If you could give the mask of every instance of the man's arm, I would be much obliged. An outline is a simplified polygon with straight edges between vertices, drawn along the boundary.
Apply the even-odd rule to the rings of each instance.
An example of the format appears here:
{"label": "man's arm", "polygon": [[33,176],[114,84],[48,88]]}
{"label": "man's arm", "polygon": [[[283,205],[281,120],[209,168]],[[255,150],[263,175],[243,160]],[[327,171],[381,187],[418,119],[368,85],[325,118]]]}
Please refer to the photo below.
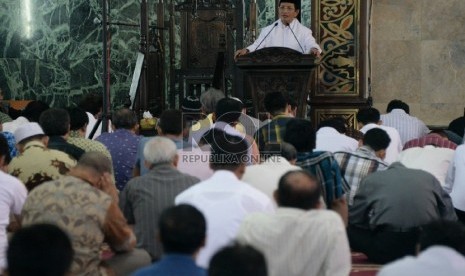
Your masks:
{"label": "man's arm", "polygon": [[436,195],[438,208],[442,219],[455,221],[457,220],[457,216],[453,206],[452,201],[449,195],[441,186],[438,180],[434,177],[432,185],[433,185],[433,190]]}
{"label": "man's arm", "polygon": [[107,214],[104,222],[103,229],[105,240],[114,251],[119,252],[131,251],[135,247],[136,243],[136,239],[134,234],[132,230],[128,225],[116,203],[112,201],[107,211]]}

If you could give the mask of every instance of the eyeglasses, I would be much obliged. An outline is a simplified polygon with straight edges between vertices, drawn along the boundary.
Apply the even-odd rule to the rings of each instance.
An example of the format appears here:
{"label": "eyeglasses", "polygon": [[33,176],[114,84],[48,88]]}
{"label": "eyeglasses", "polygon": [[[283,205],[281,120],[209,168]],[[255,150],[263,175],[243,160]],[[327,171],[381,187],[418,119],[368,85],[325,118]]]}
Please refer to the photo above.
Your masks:
{"label": "eyeglasses", "polygon": [[279,7],[279,10],[282,11],[294,11],[295,9],[291,7],[287,7],[286,6],[282,7]]}

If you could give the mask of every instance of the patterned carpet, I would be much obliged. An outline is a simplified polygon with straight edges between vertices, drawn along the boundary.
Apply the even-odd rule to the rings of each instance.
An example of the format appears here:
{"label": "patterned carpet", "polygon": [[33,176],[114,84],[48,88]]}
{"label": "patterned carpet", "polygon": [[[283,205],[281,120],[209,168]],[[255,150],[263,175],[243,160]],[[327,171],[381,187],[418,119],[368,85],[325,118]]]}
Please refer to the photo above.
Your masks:
{"label": "patterned carpet", "polygon": [[352,269],[350,275],[351,276],[375,276],[378,271],[381,267],[381,265],[370,263],[367,258],[363,253],[353,252],[352,253]]}

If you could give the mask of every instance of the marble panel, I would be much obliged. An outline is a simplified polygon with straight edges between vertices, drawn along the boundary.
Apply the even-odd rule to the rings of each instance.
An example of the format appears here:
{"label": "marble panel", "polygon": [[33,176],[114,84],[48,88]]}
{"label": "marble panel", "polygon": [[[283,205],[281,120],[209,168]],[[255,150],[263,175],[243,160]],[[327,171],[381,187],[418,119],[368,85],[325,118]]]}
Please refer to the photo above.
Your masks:
{"label": "marble panel", "polygon": [[461,0],[450,0],[444,1],[426,0],[422,0],[422,14],[421,16],[422,40],[465,40],[465,33],[462,28],[465,24],[465,18],[464,14],[465,8],[465,1]]}
{"label": "marble panel", "polygon": [[101,36],[102,27],[99,20],[101,20],[101,7],[97,0],[88,1],[83,0],[79,1],[70,1],[70,44],[69,59],[75,60],[78,59],[96,59],[102,57],[102,43],[98,43],[102,41]]}
{"label": "marble panel", "polygon": [[396,98],[411,103],[417,102],[421,94],[421,66],[420,41],[373,41],[372,56],[372,95],[375,102],[380,102],[387,103],[391,100]]}
{"label": "marble panel", "polygon": [[15,98],[23,89],[23,85],[21,75],[21,59],[10,59],[0,58],[0,86],[4,93],[4,98],[7,99]]}
{"label": "marble panel", "polygon": [[29,9],[22,9],[22,18],[30,18],[30,21],[23,21],[25,31],[21,46],[21,58],[26,59],[33,59],[56,60],[67,59],[69,47],[69,14],[68,10],[69,6],[67,1],[50,1],[46,0],[40,1],[31,1],[25,0],[21,3],[30,5]]}
{"label": "marble panel", "polygon": [[35,59],[23,59],[21,62],[21,77],[23,84],[23,89],[17,97],[25,99],[37,99],[44,100],[52,106],[62,107],[68,104],[65,98],[69,93],[70,87],[69,82],[70,78],[69,73],[69,64],[68,60],[60,60],[46,61]]}
{"label": "marble panel", "polygon": [[422,78],[422,95],[421,99],[422,103],[446,103],[457,104],[457,101],[463,102],[465,98],[465,84],[463,80],[465,79],[465,45],[457,41],[450,41],[438,40],[436,41],[423,41],[421,49],[422,61],[422,66],[421,70]]}
{"label": "marble panel", "polygon": [[115,60],[111,62],[111,89],[110,91],[112,107],[114,108],[122,106],[126,98],[129,93],[129,89],[131,84],[135,62],[132,60]]}
{"label": "marble panel", "polygon": [[0,29],[0,58],[20,58],[20,37],[21,33],[20,24],[20,20],[18,23],[18,18],[20,18],[20,1],[15,1],[8,0],[0,2],[0,16],[1,20]]}
{"label": "marble panel", "polygon": [[102,80],[103,68],[101,59],[86,59],[82,60],[70,60],[70,87],[71,91],[82,91],[79,93],[84,94],[102,92],[103,83]]}
{"label": "marble panel", "polygon": [[404,0],[400,1],[373,1],[374,6],[372,15],[373,21],[372,27],[373,29],[373,39],[378,40],[409,40],[420,39],[421,35],[421,6],[418,0]]}

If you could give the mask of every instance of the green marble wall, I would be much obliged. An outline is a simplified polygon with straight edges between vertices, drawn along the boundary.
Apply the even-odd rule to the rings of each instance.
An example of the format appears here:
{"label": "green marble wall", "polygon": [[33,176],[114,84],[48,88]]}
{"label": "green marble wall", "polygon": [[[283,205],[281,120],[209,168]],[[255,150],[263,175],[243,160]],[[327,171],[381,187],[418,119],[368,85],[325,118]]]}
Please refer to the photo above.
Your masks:
{"label": "green marble wall", "polygon": [[[77,102],[83,94],[102,91],[102,27],[95,20],[101,17],[101,0],[1,0],[0,8],[0,86],[6,94],[5,99],[41,99],[55,106],[67,106]],[[129,90],[139,44],[139,27],[111,26],[111,56],[110,61],[112,107],[121,106]],[[140,2],[136,0],[109,0],[110,7],[110,21],[139,24]],[[258,0],[258,30],[275,20],[274,0]],[[310,26],[310,1],[302,3],[302,21],[305,25]],[[149,10],[150,24],[156,23],[155,5],[156,1],[149,1]],[[181,40],[179,26],[176,26],[176,64],[179,65],[179,45]],[[166,57],[166,71],[168,71],[168,31],[166,31],[164,45]],[[244,1],[244,12],[248,13],[248,1]],[[169,19],[168,5],[166,5],[165,20]],[[179,12],[176,16],[179,25]]]}

